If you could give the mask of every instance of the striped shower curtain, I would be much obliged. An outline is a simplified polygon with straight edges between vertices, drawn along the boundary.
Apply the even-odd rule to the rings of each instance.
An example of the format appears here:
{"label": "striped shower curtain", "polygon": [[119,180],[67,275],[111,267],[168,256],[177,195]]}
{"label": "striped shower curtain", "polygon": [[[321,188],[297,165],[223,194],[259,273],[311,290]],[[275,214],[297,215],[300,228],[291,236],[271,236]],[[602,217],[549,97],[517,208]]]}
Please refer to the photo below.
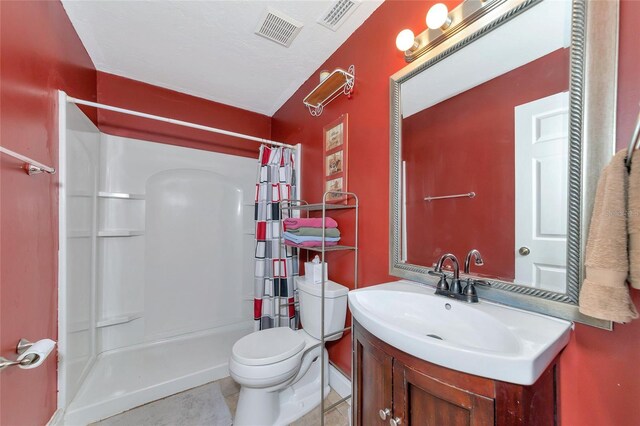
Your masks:
{"label": "striped shower curtain", "polygon": [[256,238],[255,259],[254,308],[254,329],[259,330],[275,327],[288,326],[296,330],[298,323],[298,316],[295,306],[295,287],[294,276],[298,276],[298,249],[281,244],[280,211],[279,201],[296,198],[296,187],[293,149],[270,147],[262,145],[260,149],[259,166],[255,199],[255,234]]}

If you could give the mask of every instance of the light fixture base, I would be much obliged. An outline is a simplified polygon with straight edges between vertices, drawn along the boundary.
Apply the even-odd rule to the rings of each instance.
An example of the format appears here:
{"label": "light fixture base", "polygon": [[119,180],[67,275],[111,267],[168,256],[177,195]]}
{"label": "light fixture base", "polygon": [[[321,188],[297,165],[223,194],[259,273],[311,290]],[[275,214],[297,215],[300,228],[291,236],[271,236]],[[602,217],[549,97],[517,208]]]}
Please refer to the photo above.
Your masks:
{"label": "light fixture base", "polygon": [[[465,29],[493,10],[503,7],[509,9],[514,8],[506,3],[513,3],[513,0],[466,0],[452,10],[448,12],[447,18],[443,25],[435,29],[427,29],[415,37],[415,42],[419,47],[413,50],[405,51],[405,61],[409,63],[414,61],[444,42],[449,39],[456,36],[459,32]],[[543,0],[515,0],[523,3],[540,2]]]}

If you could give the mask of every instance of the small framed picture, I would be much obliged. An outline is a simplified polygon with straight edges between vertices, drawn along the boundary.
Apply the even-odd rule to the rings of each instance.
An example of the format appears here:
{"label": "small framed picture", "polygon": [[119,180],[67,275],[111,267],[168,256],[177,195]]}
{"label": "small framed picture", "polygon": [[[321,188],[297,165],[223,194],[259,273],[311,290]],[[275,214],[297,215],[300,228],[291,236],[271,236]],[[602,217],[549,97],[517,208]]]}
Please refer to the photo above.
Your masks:
{"label": "small framed picture", "polygon": [[[344,181],[342,177],[337,178],[326,181],[325,192],[333,191],[340,192],[344,192]],[[344,195],[337,193],[331,193],[327,195],[327,201],[333,201],[340,200],[344,199]]]}
{"label": "small framed picture", "polygon": [[348,126],[348,115],[344,114],[336,120],[323,127],[324,139],[324,174],[325,192],[335,191],[341,193],[331,194],[327,194],[327,200],[335,202],[346,201],[347,197],[340,192],[347,192]]}
{"label": "small framed picture", "polygon": [[341,173],[343,170],[343,160],[344,156],[343,154],[344,150],[341,150],[327,156],[326,167],[326,176],[331,176],[337,173]]}

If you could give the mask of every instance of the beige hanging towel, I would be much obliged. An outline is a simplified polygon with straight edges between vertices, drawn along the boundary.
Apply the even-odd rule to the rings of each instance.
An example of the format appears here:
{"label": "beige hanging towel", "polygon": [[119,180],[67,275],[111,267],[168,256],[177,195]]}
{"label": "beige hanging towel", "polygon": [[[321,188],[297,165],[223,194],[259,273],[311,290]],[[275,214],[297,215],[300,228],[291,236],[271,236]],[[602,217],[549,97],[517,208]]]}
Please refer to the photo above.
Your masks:
{"label": "beige hanging towel", "polygon": [[628,226],[630,275],[629,279],[632,287],[636,289],[640,289],[640,158],[636,158],[636,167],[632,166],[629,176],[628,207],[627,222]]}
{"label": "beige hanging towel", "polygon": [[627,191],[629,177],[624,162],[626,152],[620,151],[613,158],[611,162],[602,172],[598,184],[592,216],[586,250],[586,277],[581,287],[579,299],[579,311],[586,315],[601,319],[622,323],[628,322],[638,317],[638,313],[630,297],[626,282],[629,269],[629,261],[627,247]]}

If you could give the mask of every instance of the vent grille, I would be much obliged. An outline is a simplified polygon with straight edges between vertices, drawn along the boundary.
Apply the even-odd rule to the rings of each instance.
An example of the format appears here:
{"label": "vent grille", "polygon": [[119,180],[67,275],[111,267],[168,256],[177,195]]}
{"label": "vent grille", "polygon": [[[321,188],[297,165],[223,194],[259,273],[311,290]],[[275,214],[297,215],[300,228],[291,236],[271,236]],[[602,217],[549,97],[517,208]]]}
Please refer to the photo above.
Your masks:
{"label": "vent grille", "polygon": [[268,8],[264,13],[256,28],[255,33],[259,35],[284,46],[289,47],[302,28],[303,24],[284,14],[278,11]]}
{"label": "vent grille", "polygon": [[319,23],[335,32],[355,9],[359,6],[359,2],[355,0],[336,0],[331,6],[318,20]]}

